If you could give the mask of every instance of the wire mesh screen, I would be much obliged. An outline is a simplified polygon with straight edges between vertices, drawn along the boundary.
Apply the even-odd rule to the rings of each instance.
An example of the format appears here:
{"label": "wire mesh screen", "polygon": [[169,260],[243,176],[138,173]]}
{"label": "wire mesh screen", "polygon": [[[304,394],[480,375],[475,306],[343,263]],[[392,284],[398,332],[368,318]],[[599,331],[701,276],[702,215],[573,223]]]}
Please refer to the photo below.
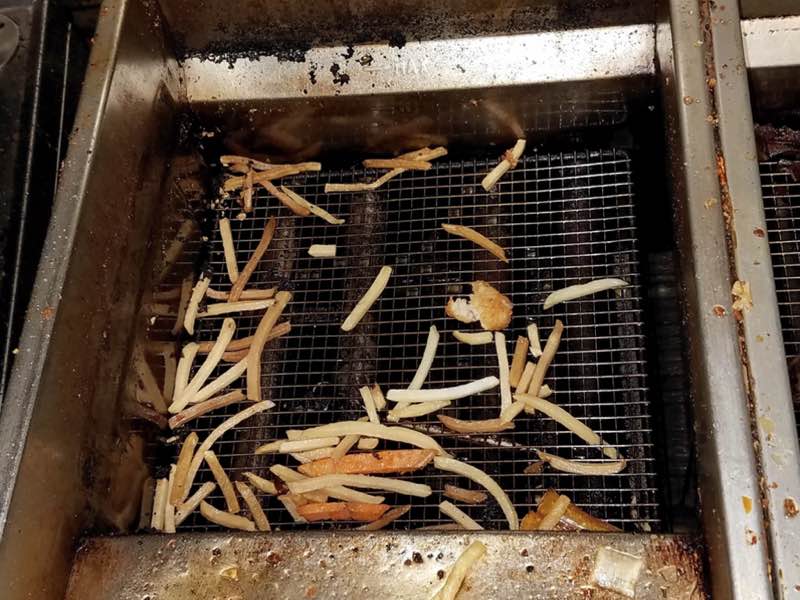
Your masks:
{"label": "wire mesh screen", "polygon": [[[451,332],[475,328],[445,317],[444,307],[448,297],[469,294],[471,281],[485,280],[510,297],[514,305],[512,325],[506,330],[509,356],[529,323],[537,322],[544,341],[557,317],[566,324],[561,346],[545,381],[554,389],[551,400],[585,422],[628,459],[627,469],[614,476],[581,476],[545,470],[539,474],[523,474],[524,467],[537,460],[536,447],[572,459],[600,459],[603,455],[542,414],[518,416],[515,430],[471,439],[439,431],[435,415],[411,420],[416,427],[428,428],[436,440],[457,458],[486,471],[507,491],[520,516],[536,505],[538,495],[553,487],[593,514],[629,531],[660,529],[650,407],[648,402],[640,282],[630,160],[623,152],[612,150],[528,156],[488,194],[479,185],[493,161],[436,162],[430,171],[407,172],[373,193],[323,194],[325,181],[358,181],[374,175],[360,170],[299,176],[282,182],[347,222],[336,227],[314,217],[294,218],[272,198],[259,193],[249,218],[237,221],[238,208],[222,210],[231,220],[240,267],[255,248],[269,215],[279,218],[275,237],[247,287],[282,286],[294,292],[283,318],[291,321],[291,333],[268,344],[263,356],[262,386],[265,399],[275,401],[274,409],[246,421],[216,443],[214,449],[233,480],[249,470],[269,479],[268,467],[276,462],[297,465],[289,456],[254,456],[257,445],[284,437],[287,429],[360,418],[365,414],[357,387],[378,382],[383,390],[407,386],[414,376],[432,323],[442,334],[437,354],[424,388],[447,387],[498,373],[494,345],[471,346],[456,341]],[[449,522],[437,509],[444,483],[473,487],[470,483],[430,467],[401,478],[431,484],[435,494],[423,499],[386,494],[388,504],[412,504],[411,510],[391,526],[406,529]],[[619,292],[606,292],[542,311],[542,303],[549,291],[602,277],[621,277],[633,285]],[[352,333],[344,333],[339,326],[384,264],[395,270],[384,293]],[[499,389],[453,402],[443,413],[463,419],[485,419],[499,416]],[[444,232],[439,225],[450,222],[473,227],[505,248],[511,264],[502,263],[472,243]],[[209,239],[209,264],[214,289],[229,288],[218,230]],[[340,524],[296,525],[275,497],[260,496],[273,527],[298,528],[344,526]],[[486,528],[506,528],[504,516],[494,501],[462,508]],[[231,406],[189,424],[201,437],[242,406]],[[236,338],[253,334],[262,314],[238,314]],[[201,340],[215,340],[222,317],[199,320],[196,336]],[[311,244],[337,244],[336,258],[312,258],[306,253]],[[213,528],[195,513],[182,528],[202,530]],[[205,465],[197,481],[213,480]],[[210,503],[223,507],[221,496],[210,496]],[[378,449],[398,447],[382,441]]]}
{"label": "wire mesh screen", "polygon": [[[778,161],[765,161],[760,164],[762,192],[775,283],[785,349],[793,380],[797,378],[800,358],[800,182],[794,180],[791,174],[786,171]],[[800,417],[800,399],[793,393],[796,417]]]}

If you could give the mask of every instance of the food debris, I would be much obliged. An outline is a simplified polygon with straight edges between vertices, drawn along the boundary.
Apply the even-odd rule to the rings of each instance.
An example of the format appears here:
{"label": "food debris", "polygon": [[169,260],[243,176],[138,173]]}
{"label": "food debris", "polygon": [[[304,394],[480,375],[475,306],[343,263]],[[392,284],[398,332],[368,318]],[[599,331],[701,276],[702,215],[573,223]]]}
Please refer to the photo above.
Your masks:
{"label": "food debris", "polygon": [[721,305],[717,304],[712,307],[712,312],[718,317],[722,317],[726,316],[726,309]]}
{"label": "food debris", "polygon": [[732,307],[734,311],[742,311],[744,312],[750,310],[753,306],[751,290],[749,282],[738,280],[733,283],[731,292],[734,298],[734,301]]}
{"label": "food debris", "polygon": [[220,577],[222,577],[234,581],[239,581],[239,572],[237,566],[231,566],[223,568],[220,572]]}
{"label": "food debris", "polygon": [[742,502],[745,513],[749,515],[752,510],[753,504],[752,498],[748,496],[742,496]]}
{"label": "food debris", "polygon": [[784,501],[784,512],[788,518],[795,518],[800,512],[796,501],[792,498],[786,498]]}

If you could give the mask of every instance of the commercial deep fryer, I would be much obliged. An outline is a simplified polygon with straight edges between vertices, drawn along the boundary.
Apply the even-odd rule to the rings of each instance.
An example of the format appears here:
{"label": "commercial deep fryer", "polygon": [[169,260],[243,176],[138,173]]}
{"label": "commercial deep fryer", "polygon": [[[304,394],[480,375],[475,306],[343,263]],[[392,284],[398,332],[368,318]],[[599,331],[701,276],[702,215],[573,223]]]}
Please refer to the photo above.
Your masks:
{"label": "commercial deep fryer", "polygon": [[[758,122],[777,119],[792,108],[792,72],[800,58],[788,51],[769,53],[772,38],[798,40],[785,12],[750,14],[750,8],[703,2],[482,3],[316,4],[129,0],[103,4],[71,143],[12,379],[0,415],[0,476],[9,482],[0,495],[0,576],[7,598],[360,597],[429,597],[467,539],[483,539],[491,551],[459,597],[615,597],[591,586],[595,552],[606,545],[644,558],[636,597],[783,598],[796,594],[800,573],[796,500],[800,495],[795,418],[770,243],[776,244],[769,193],[763,203],[748,85],[749,66]],[[558,402],[589,423],[628,458],[630,468],[616,476],[522,475],[535,447],[582,459],[585,448],[547,419],[527,418],[513,432],[477,441],[434,432],[441,444],[496,477],[522,516],[551,487],[570,495],[575,503],[624,530],[621,534],[503,533],[503,516],[493,503],[471,514],[487,528],[479,534],[411,531],[444,522],[432,497],[419,502],[389,530],[369,535],[344,527],[295,525],[278,504],[264,498],[273,534],[230,534],[193,515],[174,537],[149,533],[137,523],[146,478],[163,475],[178,448],[172,435],[130,415],[134,356],[175,342],[159,302],[187,276],[211,271],[213,287],[225,285],[217,216],[239,211],[219,201],[220,152],[257,152],[278,161],[321,160],[324,170],[281,182],[348,221],[340,229],[291,217],[260,193],[252,216],[233,223],[238,250],[252,251],[268,216],[279,215],[276,238],[252,281],[292,289],[292,332],[264,351],[262,388],[277,407],[221,439],[214,449],[232,476],[265,468],[274,460],[252,455],[254,447],[290,429],[361,416],[358,385],[404,386],[413,375],[430,325],[453,330],[442,309],[448,296],[463,294],[475,278],[502,288],[516,304],[510,338],[532,320],[564,319],[567,334],[551,375]],[[405,174],[374,193],[323,194],[324,182],[363,180],[358,161],[440,143],[451,151],[429,171]],[[496,366],[493,348],[460,346],[447,337],[428,382],[443,387],[483,376]],[[513,264],[507,269],[437,229],[441,221],[469,218],[507,247]],[[543,313],[540,302],[553,289],[599,277],[621,277],[633,284],[621,294],[584,299]],[[393,282],[357,331],[345,335],[337,326],[383,263],[395,266]],[[478,184],[503,150],[524,134],[529,144],[525,157],[490,194]],[[451,414],[471,420],[493,416],[496,393],[464,400]],[[337,243],[340,254],[329,262],[304,255],[310,243]],[[733,306],[735,280],[750,283],[752,306]],[[427,470],[407,478],[440,487],[455,478]],[[197,339],[213,340],[221,320],[201,320]],[[193,424],[202,437],[236,408]],[[783,181],[777,211],[791,211],[791,181]],[[237,317],[239,336],[255,331],[255,315]],[[789,177],[765,161],[764,177]],[[219,573],[233,564],[239,571],[235,581]],[[161,379],[159,357],[150,355],[153,371]],[[700,524],[691,514],[699,496]]]}

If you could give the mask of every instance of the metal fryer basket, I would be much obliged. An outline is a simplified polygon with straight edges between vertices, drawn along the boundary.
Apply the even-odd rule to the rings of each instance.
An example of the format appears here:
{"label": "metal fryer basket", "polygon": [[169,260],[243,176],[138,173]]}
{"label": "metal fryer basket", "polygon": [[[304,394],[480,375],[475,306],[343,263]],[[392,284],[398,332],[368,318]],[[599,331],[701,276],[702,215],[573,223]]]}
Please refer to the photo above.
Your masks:
{"label": "metal fryer basket", "polygon": [[[263,357],[263,395],[277,403],[274,409],[239,426],[216,445],[216,453],[233,478],[248,470],[269,477],[268,466],[276,460],[296,464],[290,457],[252,455],[258,445],[285,435],[284,430],[361,417],[364,413],[357,386],[378,382],[384,390],[408,385],[418,365],[430,325],[435,324],[443,336],[426,387],[445,387],[497,373],[495,345],[469,346],[455,341],[450,332],[468,327],[443,315],[447,297],[469,293],[472,280],[484,279],[512,298],[515,316],[507,332],[509,356],[528,323],[537,322],[544,342],[556,317],[565,321],[565,335],[548,379],[555,392],[552,399],[619,447],[629,462],[622,474],[600,477],[579,476],[547,471],[539,476],[522,474],[539,448],[570,458],[599,458],[599,453],[547,418],[522,415],[515,430],[473,441],[444,432],[433,436],[458,457],[494,476],[521,513],[536,505],[536,496],[551,486],[570,496],[577,504],[627,530],[658,530],[660,525],[647,384],[630,158],[619,150],[529,156],[488,195],[478,184],[493,163],[484,160],[437,162],[429,172],[408,172],[373,193],[324,195],[322,178],[314,174],[283,181],[300,194],[348,221],[335,227],[315,218],[294,218],[259,191],[254,213],[241,222],[235,218],[238,208],[222,209],[231,219],[239,261],[243,262],[256,245],[269,215],[279,215],[275,238],[251,280],[251,288],[284,285],[295,294],[284,315],[292,321],[292,333],[268,345]],[[633,284],[621,294],[602,294],[541,311],[542,300],[553,289],[601,277],[621,277]],[[395,269],[386,291],[354,332],[346,334],[338,326],[384,263]],[[445,221],[472,225],[505,247],[512,262],[507,266],[475,246],[440,229]],[[466,420],[497,417],[499,397],[496,390],[453,403],[444,413]],[[393,525],[399,529],[448,522],[438,511],[439,493],[425,499],[414,499],[411,511]],[[228,289],[221,241],[216,230],[207,245],[213,288]],[[465,509],[487,527],[504,527],[505,520],[495,503]],[[297,527],[275,498],[262,497],[269,519],[277,528]],[[437,491],[458,478],[430,469],[406,478],[430,484]],[[190,424],[202,437],[238,408],[232,406]],[[315,259],[306,254],[311,243],[336,243],[338,251],[335,259]],[[254,333],[260,314],[237,314],[237,339]],[[222,317],[199,320],[197,339],[215,340]],[[351,169],[326,176],[329,181],[361,180],[366,173]],[[213,528],[195,514],[184,525],[197,531]],[[414,420],[417,425],[439,426],[434,416]],[[204,468],[198,478],[199,483],[213,476]]]}

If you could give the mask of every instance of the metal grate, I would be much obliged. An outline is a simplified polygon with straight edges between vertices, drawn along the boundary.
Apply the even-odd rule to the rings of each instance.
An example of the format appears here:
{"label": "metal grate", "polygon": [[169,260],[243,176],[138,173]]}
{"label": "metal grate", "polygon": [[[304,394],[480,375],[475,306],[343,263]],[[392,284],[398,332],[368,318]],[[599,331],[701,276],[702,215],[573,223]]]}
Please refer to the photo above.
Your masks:
{"label": "metal grate", "polygon": [[[765,161],[760,164],[762,192],[775,283],[785,349],[793,380],[798,376],[797,362],[800,356],[800,182],[795,181],[778,161]],[[795,415],[800,417],[800,398],[794,393]],[[797,386],[793,383],[793,389]]]}
{"label": "metal grate", "polygon": [[[294,178],[283,183],[348,222],[337,228],[314,218],[292,218],[269,197],[259,194],[254,213],[242,222],[231,218],[238,256],[242,265],[257,243],[268,215],[280,215],[275,238],[249,287],[282,284],[295,292],[285,316],[292,320],[292,333],[268,346],[263,356],[263,395],[276,403],[276,408],[246,422],[215,444],[215,451],[234,479],[247,469],[269,477],[268,466],[281,458],[253,456],[256,445],[283,436],[285,430],[363,416],[358,386],[377,381],[384,390],[408,385],[415,373],[431,323],[439,327],[442,343],[425,387],[449,386],[497,373],[494,345],[470,346],[456,342],[450,332],[468,327],[443,315],[448,296],[469,293],[472,280],[488,280],[514,302],[514,318],[507,332],[509,356],[529,321],[538,323],[544,341],[556,317],[567,327],[548,381],[555,391],[551,399],[596,430],[628,458],[628,468],[618,475],[597,477],[552,473],[525,475],[522,470],[537,458],[531,449],[541,448],[568,458],[597,458],[601,455],[546,417],[521,415],[514,430],[483,441],[470,441],[446,434],[433,436],[458,458],[490,473],[508,493],[521,516],[535,505],[538,494],[551,487],[569,495],[576,504],[626,530],[658,530],[660,526],[644,346],[639,268],[630,160],[624,152],[610,151],[527,156],[489,195],[478,184],[494,161],[436,162],[431,171],[406,173],[374,193],[324,195],[323,182],[361,180],[366,174],[362,169]],[[405,529],[448,522],[439,512],[440,492],[446,482],[475,487],[432,468],[405,478],[430,483],[436,492],[429,498],[412,500],[413,509],[393,525]],[[622,277],[633,285],[620,293],[609,292],[542,311],[542,299],[554,289],[600,277]],[[344,335],[339,325],[384,263],[395,269],[386,291],[354,332]],[[506,249],[512,261],[506,266],[470,243],[445,233],[439,226],[446,221],[474,226]],[[465,419],[491,418],[499,414],[498,390],[455,402],[445,413]],[[222,247],[216,230],[210,241],[209,263],[213,287],[227,289]],[[496,503],[464,509],[487,528],[505,528],[505,520]],[[262,501],[274,527],[296,528],[278,500],[264,496]],[[201,437],[238,408],[230,407],[191,424]],[[337,258],[313,259],[305,252],[312,243],[337,244]],[[261,315],[238,315],[236,338],[252,334]],[[222,319],[201,320],[196,337],[214,340]],[[199,515],[192,515],[183,528],[193,530],[211,529]],[[387,494],[389,504],[403,504],[410,499]],[[435,424],[437,419],[419,418],[417,424]],[[212,477],[204,467],[197,481]],[[336,525],[316,524],[302,527],[328,528]],[[225,209],[230,218],[239,210]],[[210,500],[221,507],[221,497]]]}

